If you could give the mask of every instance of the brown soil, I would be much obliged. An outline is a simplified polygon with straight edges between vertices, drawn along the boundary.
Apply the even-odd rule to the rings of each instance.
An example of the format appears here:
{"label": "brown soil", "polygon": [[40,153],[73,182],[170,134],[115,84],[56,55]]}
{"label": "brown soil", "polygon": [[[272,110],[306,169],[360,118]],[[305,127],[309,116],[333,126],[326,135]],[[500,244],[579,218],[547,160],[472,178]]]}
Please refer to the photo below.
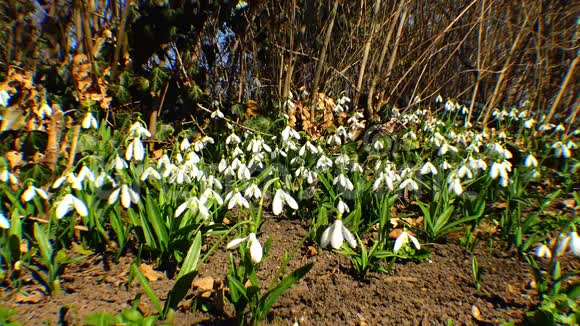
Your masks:
{"label": "brown soil", "polygon": [[[330,251],[321,251],[313,255],[307,244],[300,248],[290,262],[287,272],[313,261],[314,267],[303,279],[280,298],[269,315],[268,322],[275,324],[291,324],[297,321],[301,325],[442,325],[451,320],[458,324],[481,324],[505,321],[522,321],[530,307],[537,303],[537,297],[527,288],[531,277],[526,263],[502,251],[483,246],[475,251],[482,274],[480,291],[476,290],[471,270],[472,254],[456,244],[430,245],[430,261],[414,262],[397,262],[390,274],[370,273],[367,281],[361,282],[354,277],[348,258]],[[17,303],[17,293],[4,293],[3,306],[17,311],[16,320],[26,325],[37,325],[47,321],[51,324],[57,324],[62,306],[70,308],[64,318],[71,324],[81,324],[84,317],[95,312],[117,313],[130,306],[134,298],[142,292],[136,282],[127,288],[127,281],[132,258],[124,257],[114,264],[98,255],[86,261],[68,268],[62,277],[63,294],[43,298],[37,303]],[[198,291],[191,291],[173,320],[175,325],[206,324],[233,324],[232,309],[223,303],[223,281],[228,268],[228,252],[218,250],[201,268],[199,277],[210,277],[216,281],[215,290],[206,298],[202,298]],[[269,235],[273,240],[270,255],[261,265],[260,276],[266,285],[280,266],[285,251],[290,252],[306,237],[307,229],[299,222],[283,220],[270,220],[263,224],[261,242]],[[163,300],[174,283],[165,277],[152,283],[153,287]],[[153,309],[143,294],[141,308],[147,313],[152,313]],[[572,268],[579,268],[577,259],[571,259]],[[202,302],[209,312],[200,312]],[[475,319],[473,309],[478,309],[480,313]],[[31,290],[32,286],[24,286],[21,291]]]}

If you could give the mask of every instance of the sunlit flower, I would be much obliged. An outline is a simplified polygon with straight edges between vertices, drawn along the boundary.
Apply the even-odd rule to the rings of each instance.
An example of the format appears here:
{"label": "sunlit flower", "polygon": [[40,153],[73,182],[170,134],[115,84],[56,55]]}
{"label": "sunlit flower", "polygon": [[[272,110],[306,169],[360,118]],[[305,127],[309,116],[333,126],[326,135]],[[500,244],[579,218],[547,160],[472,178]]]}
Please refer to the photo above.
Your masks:
{"label": "sunlit flower", "polygon": [[549,248],[549,247],[544,244],[542,244],[537,246],[535,252],[536,256],[542,258],[546,258],[548,259],[552,257],[552,254]]}
{"label": "sunlit flower", "polygon": [[324,170],[330,167],[332,167],[333,163],[331,159],[330,159],[324,155],[321,155],[317,162],[316,167],[319,169]]}
{"label": "sunlit flower", "polygon": [[45,190],[36,187],[32,185],[29,185],[27,189],[23,192],[21,196],[21,200],[24,202],[28,202],[34,198],[37,195],[44,199],[44,200],[48,200],[48,195]]}
{"label": "sunlit flower", "polygon": [[411,177],[407,178],[399,185],[399,189],[405,189],[408,191],[415,191],[419,189],[417,182],[410,178]]}
{"label": "sunlit flower", "polygon": [[120,194],[121,200],[121,205],[126,208],[129,208],[131,205],[131,203],[137,204],[139,201],[139,196],[132,188],[125,184],[124,183],[121,187],[113,191],[110,195],[108,199],[108,204],[111,205],[115,203],[118,199]]}
{"label": "sunlit flower", "polygon": [[157,170],[150,166],[144,171],[141,177],[141,181],[145,181],[151,176],[158,180],[162,179],[161,178],[161,176]]}
{"label": "sunlit flower", "polygon": [[188,138],[184,138],[180,144],[180,150],[183,152],[187,150],[191,145]]}
{"label": "sunlit flower", "polygon": [[147,128],[145,128],[141,122],[137,121],[130,128],[129,133],[129,137],[132,138],[140,138],[141,136],[150,137],[151,137],[151,134]]}
{"label": "sunlit flower", "polygon": [[79,215],[84,217],[88,215],[88,211],[87,207],[84,202],[77,198],[71,194],[66,194],[63,198],[59,203],[56,208],[56,216],[59,220],[66,215],[74,209]]}
{"label": "sunlit flower", "polygon": [[337,208],[340,213],[343,214],[346,212],[350,212],[350,210],[348,206],[344,201],[340,200],[339,201],[338,205],[337,203]]}
{"label": "sunlit flower", "polygon": [[282,140],[286,142],[291,137],[297,140],[298,140],[301,138],[299,133],[295,130],[289,126],[285,126],[287,127],[281,132]]}
{"label": "sunlit flower", "polygon": [[557,142],[552,145],[553,150],[554,148],[555,156],[558,157],[568,158],[572,155],[571,154],[570,148],[575,148],[575,144],[573,143],[568,144],[564,144],[561,142]]}
{"label": "sunlit flower", "polygon": [[245,190],[244,195],[245,197],[258,199],[262,197],[262,193],[260,189],[256,184],[253,183]]}
{"label": "sunlit flower", "polygon": [[122,170],[127,168],[128,166],[127,162],[124,160],[118,155],[117,155],[114,160],[113,163],[113,167],[117,170]]}
{"label": "sunlit flower", "polygon": [[251,261],[255,264],[258,264],[262,260],[263,254],[262,246],[257,238],[255,233],[250,233],[247,237],[241,238],[237,238],[229,242],[226,247],[227,250],[238,248],[243,241],[248,241],[249,252]]}
{"label": "sunlit flower", "polygon": [[145,149],[141,141],[140,137],[135,137],[129,144],[127,147],[125,155],[126,160],[129,161],[134,157],[136,161],[142,161],[144,158],[145,153]]}
{"label": "sunlit flower", "polygon": [[406,231],[404,231],[396,238],[393,250],[394,252],[398,252],[402,247],[402,246],[406,244],[411,240],[416,249],[420,249],[420,244],[416,238],[412,235]]}
{"label": "sunlit flower", "polygon": [[449,192],[453,191],[457,196],[461,195],[463,193],[463,189],[460,178],[455,175],[456,174],[451,174],[448,179],[448,192]]}
{"label": "sunlit flower", "polygon": [[433,175],[437,175],[438,172],[436,167],[430,162],[426,162],[422,167],[420,170],[420,174],[424,175],[427,174],[431,173]]}
{"label": "sunlit flower", "polygon": [[248,180],[251,178],[251,174],[250,171],[246,165],[247,164],[241,163],[238,168],[237,172],[237,176],[239,180]]}
{"label": "sunlit flower", "polygon": [[231,133],[226,139],[226,144],[239,144],[241,143],[241,139],[235,133]]}
{"label": "sunlit flower", "polygon": [[538,166],[538,162],[536,158],[531,154],[530,154],[525,158],[524,162],[524,166],[527,167],[536,167]]}
{"label": "sunlit flower", "polygon": [[343,224],[341,219],[337,219],[334,223],[329,226],[322,234],[321,239],[321,247],[326,248],[330,244],[333,249],[339,249],[342,245],[345,239],[351,248],[356,248],[357,245],[355,237],[352,234]]}
{"label": "sunlit flower", "polygon": [[457,170],[457,177],[461,179],[463,179],[466,175],[469,179],[473,178],[473,174],[472,172],[467,166],[463,165]]}
{"label": "sunlit flower", "polygon": [[9,101],[11,97],[9,93],[5,90],[1,90],[0,93],[0,106],[4,106],[5,107],[7,106]]}
{"label": "sunlit flower", "polygon": [[9,182],[14,185],[18,184],[18,178],[8,170],[6,169],[0,172],[0,181],[5,182],[5,183]]}
{"label": "sunlit flower", "polygon": [[0,228],[7,229],[9,229],[11,226],[10,220],[8,218],[7,219],[3,213],[0,213]]}
{"label": "sunlit flower", "polygon": [[556,250],[556,255],[560,256],[565,253],[569,249],[576,256],[580,257],[580,237],[576,231],[572,231],[566,236],[561,237]]}
{"label": "sunlit flower", "polygon": [[98,123],[96,119],[92,114],[91,112],[87,112],[86,116],[85,117],[82,122],[82,127],[85,129],[89,129],[91,128],[98,129]]}
{"label": "sunlit flower", "polygon": [[302,156],[304,156],[306,152],[306,150],[312,154],[316,154],[318,153],[318,149],[309,141],[307,141],[301,148],[299,151],[299,155]]}
{"label": "sunlit flower", "polygon": [[[190,198],[179,206],[177,208],[175,212],[175,217],[178,217],[188,208],[199,213],[204,219],[208,218],[210,214],[205,204],[208,197],[202,195],[202,197],[198,198],[195,196],[190,197]],[[218,198],[221,200],[221,197]]]}
{"label": "sunlit flower", "polygon": [[347,176],[342,173],[336,177],[334,178],[333,183],[335,185],[338,183],[341,187],[349,191],[352,191],[354,188],[354,186]]}
{"label": "sunlit flower", "polygon": [[228,203],[228,209],[230,210],[234,208],[236,206],[244,207],[245,208],[249,208],[249,203],[245,197],[236,189],[232,192],[230,192],[226,195],[225,202]]}
{"label": "sunlit flower", "polygon": [[297,210],[299,207],[297,203],[293,197],[283,190],[282,189],[278,189],[275,194],[274,197],[272,204],[272,208],[274,216],[275,215],[279,215],[282,211],[284,204],[285,203],[289,205],[292,209]]}
{"label": "sunlit flower", "polygon": [[47,116],[51,116],[53,111],[51,107],[46,103],[44,103],[40,108],[38,112],[38,114],[41,119],[44,119],[46,115]]}
{"label": "sunlit flower", "polygon": [[214,119],[219,118],[223,119],[224,118],[224,114],[218,109],[217,109],[211,113],[211,118]]}

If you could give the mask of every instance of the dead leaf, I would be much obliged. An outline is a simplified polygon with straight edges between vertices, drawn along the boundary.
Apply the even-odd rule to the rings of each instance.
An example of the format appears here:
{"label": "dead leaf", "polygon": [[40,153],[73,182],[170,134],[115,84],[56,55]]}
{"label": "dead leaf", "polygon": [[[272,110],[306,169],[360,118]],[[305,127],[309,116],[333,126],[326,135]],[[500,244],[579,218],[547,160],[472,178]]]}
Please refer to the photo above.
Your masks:
{"label": "dead leaf", "polygon": [[212,277],[203,277],[205,278],[200,278],[193,281],[191,286],[199,290],[205,291],[209,291],[213,290],[215,281]]}
{"label": "dead leaf", "polygon": [[401,229],[393,229],[389,234],[389,238],[394,240],[395,239],[396,239],[402,234],[403,230]]}
{"label": "dead leaf", "polygon": [[35,290],[28,293],[17,293],[15,297],[16,302],[21,303],[37,303],[44,299],[45,297],[44,293],[43,293],[39,290]]}
{"label": "dead leaf", "polygon": [[151,282],[156,281],[163,278],[163,274],[156,271],[149,265],[143,263],[139,265],[139,268],[146,278]]}
{"label": "dead leaf", "polygon": [[580,210],[580,205],[578,205],[575,199],[571,198],[564,200],[561,202],[563,203],[565,207],[576,210]]}
{"label": "dead leaf", "polygon": [[472,310],[471,308],[473,318],[477,320],[478,321],[484,321],[481,315],[481,312],[477,306],[473,305],[472,306]]}
{"label": "dead leaf", "polygon": [[313,246],[308,246],[307,249],[307,257],[311,257],[317,255],[318,255],[318,253],[317,249]]}

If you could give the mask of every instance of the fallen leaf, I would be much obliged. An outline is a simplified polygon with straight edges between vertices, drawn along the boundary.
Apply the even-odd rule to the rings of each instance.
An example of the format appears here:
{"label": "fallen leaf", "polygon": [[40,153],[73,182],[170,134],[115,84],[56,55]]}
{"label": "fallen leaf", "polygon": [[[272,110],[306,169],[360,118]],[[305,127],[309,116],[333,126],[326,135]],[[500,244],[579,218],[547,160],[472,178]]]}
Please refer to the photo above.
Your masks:
{"label": "fallen leaf", "polygon": [[146,278],[150,281],[156,281],[163,278],[163,274],[156,271],[149,265],[143,263],[139,265],[139,268]]}
{"label": "fallen leaf", "polygon": [[471,308],[473,318],[474,318],[478,321],[484,321],[481,315],[481,312],[477,306],[473,305],[472,306],[472,310]]}
{"label": "fallen leaf", "polygon": [[580,205],[577,205],[576,200],[572,198],[564,200],[561,202],[565,205],[564,206],[571,209],[580,210]]}
{"label": "fallen leaf", "polygon": [[213,290],[215,281],[212,277],[203,277],[205,278],[200,278],[193,281],[192,283],[192,287],[202,291],[209,291]]}
{"label": "fallen leaf", "polygon": [[313,246],[308,246],[307,249],[307,257],[311,257],[317,255],[318,255],[318,253],[317,249]]}
{"label": "fallen leaf", "polygon": [[17,293],[15,297],[16,302],[21,303],[37,303],[44,299],[45,295],[40,291],[39,290],[35,290],[28,293]]}
{"label": "fallen leaf", "polygon": [[393,229],[389,234],[389,238],[394,240],[395,239],[396,239],[402,234],[403,230],[401,229]]}

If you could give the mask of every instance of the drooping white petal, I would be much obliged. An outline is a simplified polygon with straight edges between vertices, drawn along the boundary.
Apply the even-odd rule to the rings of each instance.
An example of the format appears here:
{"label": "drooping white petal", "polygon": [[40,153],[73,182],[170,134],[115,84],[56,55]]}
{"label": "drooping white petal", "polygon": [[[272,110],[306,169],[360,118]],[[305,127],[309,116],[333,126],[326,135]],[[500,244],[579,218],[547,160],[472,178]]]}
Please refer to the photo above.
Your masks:
{"label": "drooping white petal", "polygon": [[134,145],[133,148],[135,160],[140,161],[142,161],[144,158],[145,150],[140,138],[135,138],[133,141]]}
{"label": "drooping white petal", "polygon": [[73,199],[72,195],[68,194],[63,197],[63,198],[58,205],[56,211],[56,216],[59,220],[60,219],[70,212],[72,210],[73,206]]}
{"label": "drooping white petal", "polygon": [[30,186],[22,193],[21,198],[21,200],[24,202],[28,202],[34,198],[36,194],[35,188],[34,186]]}
{"label": "drooping white petal", "polygon": [[342,231],[343,227],[342,220],[336,220],[334,224],[334,227],[330,236],[330,243],[333,249],[338,249],[341,247],[344,240],[343,233]]}
{"label": "drooping white petal", "polygon": [[413,235],[409,234],[408,233],[408,238],[411,240],[414,245],[416,249],[420,249],[420,244],[417,239]]}
{"label": "drooping white petal", "polygon": [[334,224],[330,225],[332,226],[327,227],[324,231],[321,236],[321,246],[323,249],[327,247],[330,242],[330,235],[334,226]]}
{"label": "drooping white petal", "polygon": [[130,161],[133,156],[133,152],[134,142],[130,142],[128,146],[127,147],[125,154],[125,159],[128,161]]}
{"label": "drooping white petal", "polygon": [[283,204],[282,198],[284,194],[283,190],[282,189],[278,189],[275,194],[272,204],[272,208],[273,212],[274,215],[278,215],[282,212]]}
{"label": "drooping white petal", "polygon": [[298,204],[294,198],[289,194],[285,192],[284,195],[285,202],[293,209],[296,210],[299,208]]}
{"label": "drooping white petal", "polygon": [[250,254],[251,261],[256,264],[260,262],[263,256],[263,252],[262,247],[260,243],[256,237],[255,233],[251,233],[249,236]]}
{"label": "drooping white petal", "polygon": [[577,232],[571,232],[570,235],[569,234],[571,240],[570,241],[569,247],[572,252],[573,253],[577,256],[580,257],[580,237]]}
{"label": "drooping white petal", "polygon": [[542,258],[551,258],[552,256],[550,249],[544,244],[542,244],[537,247],[535,251],[536,256]]}
{"label": "drooping white petal", "polygon": [[351,248],[356,248],[357,244],[357,242],[355,238],[349,230],[343,225],[342,228],[342,232],[345,240],[347,241]]}
{"label": "drooping white petal", "polygon": [[11,227],[11,223],[10,222],[4,215],[5,214],[0,213],[0,228],[7,229],[9,229]]}
{"label": "drooping white petal", "polygon": [[76,211],[80,216],[84,217],[88,215],[88,209],[84,202],[79,199],[75,197],[73,197],[73,204]]}
{"label": "drooping white petal", "polygon": [[243,242],[248,239],[248,237],[245,237],[241,238],[237,238],[231,241],[226,245],[226,249],[228,250],[237,248]]}
{"label": "drooping white petal", "polygon": [[125,184],[121,186],[121,203],[123,207],[128,208],[130,207],[131,203],[131,197],[129,191],[129,187]]}
{"label": "drooping white petal", "polygon": [[120,188],[115,190],[109,195],[108,200],[108,204],[110,205],[114,204],[117,200],[119,196],[120,192]]}

